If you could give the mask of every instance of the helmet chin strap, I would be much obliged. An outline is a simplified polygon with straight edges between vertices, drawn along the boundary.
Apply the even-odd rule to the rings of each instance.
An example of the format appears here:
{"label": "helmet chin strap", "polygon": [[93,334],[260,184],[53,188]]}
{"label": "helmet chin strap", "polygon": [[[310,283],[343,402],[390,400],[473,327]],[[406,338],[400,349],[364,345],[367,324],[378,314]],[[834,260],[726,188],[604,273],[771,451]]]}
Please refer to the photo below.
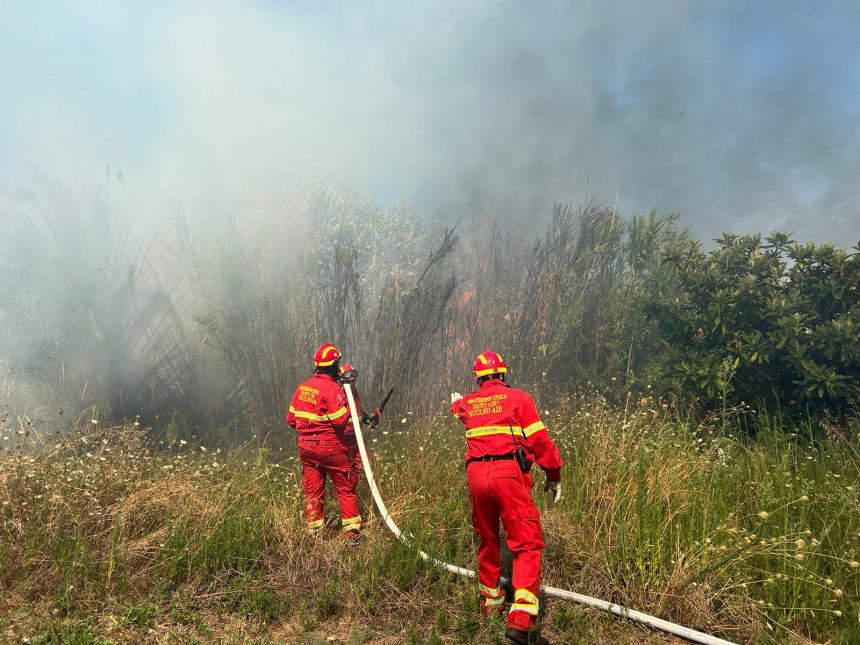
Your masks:
{"label": "helmet chin strap", "polygon": [[506,377],[505,373],[496,373],[485,376],[479,377],[476,381],[479,386],[483,384],[484,382],[495,379],[500,380],[504,383],[506,383]]}
{"label": "helmet chin strap", "polygon": [[330,366],[322,367],[316,367],[314,372],[318,373],[327,374],[337,379],[338,377],[339,360]]}

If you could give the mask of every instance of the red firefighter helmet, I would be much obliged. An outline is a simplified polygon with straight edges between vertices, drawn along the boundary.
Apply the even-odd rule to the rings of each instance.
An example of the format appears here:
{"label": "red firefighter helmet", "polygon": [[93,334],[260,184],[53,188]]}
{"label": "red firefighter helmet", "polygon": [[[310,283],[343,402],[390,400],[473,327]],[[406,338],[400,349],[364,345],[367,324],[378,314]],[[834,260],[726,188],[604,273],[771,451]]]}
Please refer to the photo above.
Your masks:
{"label": "red firefighter helmet", "polygon": [[332,344],[326,343],[319,347],[314,354],[313,363],[315,367],[329,367],[335,364],[342,356],[341,352]]}
{"label": "red firefighter helmet", "polygon": [[341,381],[353,383],[356,379],[358,374],[356,369],[350,364],[344,362],[339,368],[339,377]]}
{"label": "red firefighter helmet", "polygon": [[503,358],[498,354],[486,348],[482,353],[477,356],[473,365],[473,373],[476,379],[493,374],[502,374],[507,372],[507,367]]}

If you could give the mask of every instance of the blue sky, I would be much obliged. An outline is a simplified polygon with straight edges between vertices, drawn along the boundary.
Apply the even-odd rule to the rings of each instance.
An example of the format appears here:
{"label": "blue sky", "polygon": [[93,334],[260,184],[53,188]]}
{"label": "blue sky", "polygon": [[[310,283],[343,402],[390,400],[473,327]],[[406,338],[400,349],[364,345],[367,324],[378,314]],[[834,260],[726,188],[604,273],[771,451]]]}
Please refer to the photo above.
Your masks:
{"label": "blue sky", "polygon": [[14,192],[45,180],[64,183],[85,195],[97,190],[107,164],[122,171],[132,206],[155,211],[166,197],[191,203],[205,195],[242,203],[319,172],[382,202],[407,198],[426,216],[448,220],[464,215],[493,215],[525,222],[545,219],[554,202],[597,197],[628,212],[681,211],[695,232],[706,239],[724,231],[795,230],[797,237],[851,244],[860,239],[860,128],[860,4],[844,2],[653,2],[295,3],[269,2],[0,2],[0,191]]}

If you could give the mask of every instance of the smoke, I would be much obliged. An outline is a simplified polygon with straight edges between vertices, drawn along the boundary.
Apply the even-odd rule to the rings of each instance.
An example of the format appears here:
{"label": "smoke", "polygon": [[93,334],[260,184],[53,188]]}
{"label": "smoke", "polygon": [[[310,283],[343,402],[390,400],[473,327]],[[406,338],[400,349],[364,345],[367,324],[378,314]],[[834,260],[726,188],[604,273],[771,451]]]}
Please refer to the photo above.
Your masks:
{"label": "smoke", "polygon": [[110,166],[110,189],[144,221],[178,204],[206,213],[259,211],[277,215],[285,190],[298,190],[307,177],[324,177],[348,184],[381,203],[407,198],[426,216],[449,222],[465,214],[503,217],[527,226],[550,215],[552,202],[598,198],[627,212],[682,211],[695,234],[708,239],[723,231],[794,230],[796,238],[852,243],[860,237],[856,172],[860,159],[860,42],[857,37],[860,9],[856,3],[744,2],[698,3],[548,2],[540,6],[516,2],[352,3],[224,2],[205,3],[0,3],[0,190],[9,193],[45,180],[61,182],[88,198],[105,190],[105,166]]}

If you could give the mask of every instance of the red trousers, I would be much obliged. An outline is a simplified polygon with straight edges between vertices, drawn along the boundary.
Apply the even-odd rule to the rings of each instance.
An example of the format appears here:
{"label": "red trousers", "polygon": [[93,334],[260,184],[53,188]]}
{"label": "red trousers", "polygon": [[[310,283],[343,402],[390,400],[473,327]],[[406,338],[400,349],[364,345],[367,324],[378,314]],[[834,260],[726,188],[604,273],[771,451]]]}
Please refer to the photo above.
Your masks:
{"label": "red trousers", "polygon": [[532,480],[530,475],[521,471],[514,460],[471,462],[467,467],[467,478],[472,507],[472,523],[479,539],[478,554],[478,580],[484,612],[504,611],[504,592],[500,587],[500,519],[505,531],[506,541],[513,556],[512,585],[514,589],[514,600],[510,607],[507,623],[509,627],[526,630],[537,621],[539,605],[540,572],[542,551],[544,547],[539,512],[531,496]]}
{"label": "red trousers", "polygon": [[324,523],[324,499],[326,476],[330,477],[339,503],[343,531],[361,529],[362,519],[359,511],[356,491],[359,475],[359,469],[355,467],[355,457],[356,447],[344,444],[336,436],[314,435],[307,437],[299,435],[298,452],[302,469],[302,483],[306,502],[305,506],[307,523],[310,530],[320,529]]}

